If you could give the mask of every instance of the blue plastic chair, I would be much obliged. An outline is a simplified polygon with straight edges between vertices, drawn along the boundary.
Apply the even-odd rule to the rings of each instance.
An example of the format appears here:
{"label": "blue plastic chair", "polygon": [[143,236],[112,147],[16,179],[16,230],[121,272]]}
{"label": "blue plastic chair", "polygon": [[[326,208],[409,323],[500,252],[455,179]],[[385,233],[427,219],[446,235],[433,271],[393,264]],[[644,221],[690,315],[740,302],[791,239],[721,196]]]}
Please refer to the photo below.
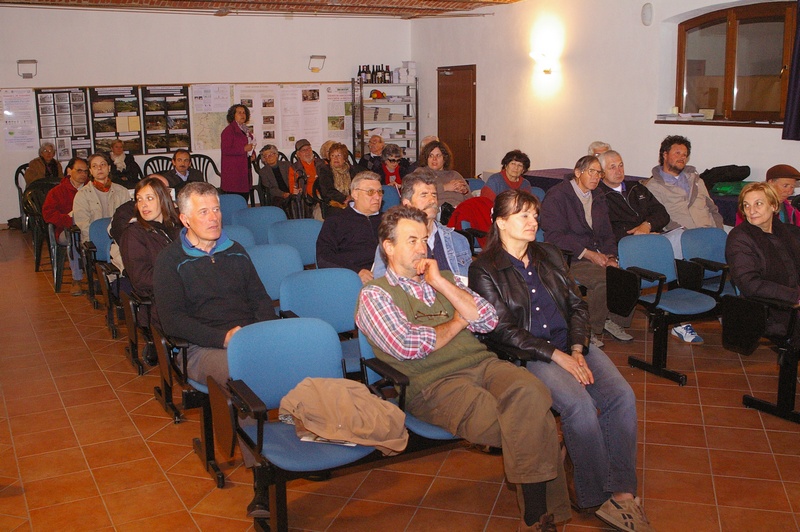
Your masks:
{"label": "blue plastic chair", "polygon": [[247,208],[247,201],[241,196],[237,194],[219,194],[220,208],[222,215],[223,226],[230,224],[235,223],[233,219],[234,213]]}
{"label": "blue plastic chair", "polygon": [[266,244],[264,245],[256,245],[247,250],[258,274],[269,296],[279,308],[280,292],[281,283],[285,277],[293,273],[303,271],[303,265],[298,251],[291,246],[283,244]]}
{"label": "blue plastic chair", "polygon": [[397,189],[394,185],[383,185],[382,187],[384,192],[383,201],[381,207],[380,212],[384,212],[392,207],[400,204],[400,197],[399,193]]}
{"label": "blue plastic chair", "polygon": [[[363,285],[359,276],[351,270],[342,268],[328,268],[316,270],[306,270],[288,275],[283,280],[280,286],[280,296],[281,314],[287,318],[290,312],[297,316],[318,318],[330,324],[339,335],[357,331],[354,318],[358,297]],[[360,374],[360,352],[357,337],[353,336],[342,341],[343,363],[345,374]]]}
{"label": "blue plastic chair", "polygon": [[[629,357],[628,361],[630,365],[676,382],[681,385],[686,384],[686,375],[666,368],[667,348],[670,326],[691,319],[715,316],[717,301],[708,295],[681,287],[672,247],[665,236],[653,234],[628,236],[619,241],[619,268],[606,268],[607,275],[608,309],[617,314],[627,316],[637,303],[647,310],[653,333],[653,350],[652,363],[635,357]],[[682,260],[683,267],[694,269],[696,279],[702,275],[699,265]],[[641,293],[642,288],[656,288],[646,294]],[[681,271],[681,278],[686,276]]]}
{"label": "blue plastic chair", "polygon": [[541,203],[544,199],[546,193],[545,192],[542,188],[533,186],[532,188],[531,186],[531,193],[538,198]]}
{"label": "blue plastic chair", "polygon": [[681,235],[681,246],[684,259],[699,263],[704,269],[704,277],[701,290],[717,299],[724,295],[733,295],[737,292],[728,278],[728,270],[726,262],[725,251],[727,233],[722,229],[714,227],[701,228],[687,229]]}
{"label": "blue plastic chair", "polygon": [[[456,440],[458,438],[444,429],[418,419],[406,412],[406,419],[405,423],[408,430],[418,435],[431,440]],[[359,343],[362,361],[362,377],[365,383],[374,384],[381,380],[382,376],[367,367],[367,361],[375,359],[374,352],[365,335],[359,333]],[[400,408],[404,410],[404,389],[400,401]]]}
{"label": "blue plastic chair", "polygon": [[485,186],[485,182],[481,179],[477,178],[467,178],[466,181],[469,187],[471,192],[479,191]]}
{"label": "blue plastic chair", "polygon": [[293,219],[289,220],[279,221],[271,224],[268,229],[268,239],[270,244],[286,244],[296,248],[299,252],[303,263],[306,267],[316,265],[316,242],[322,226],[322,222],[314,219]]}
{"label": "blue plastic chair", "polygon": [[250,229],[241,225],[232,224],[224,226],[224,230],[228,238],[240,244],[247,249],[256,245],[255,239]]}
{"label": "blue plastic chair", "polygon": [[239,210],[234,213],[232,223],[247,227],[252,233],[255,239],[255,244],[269,244],[268,229],[271,224],[280,221],[285,221],[287,218],[285,213],[282,209],[272,206],[265,206]]}

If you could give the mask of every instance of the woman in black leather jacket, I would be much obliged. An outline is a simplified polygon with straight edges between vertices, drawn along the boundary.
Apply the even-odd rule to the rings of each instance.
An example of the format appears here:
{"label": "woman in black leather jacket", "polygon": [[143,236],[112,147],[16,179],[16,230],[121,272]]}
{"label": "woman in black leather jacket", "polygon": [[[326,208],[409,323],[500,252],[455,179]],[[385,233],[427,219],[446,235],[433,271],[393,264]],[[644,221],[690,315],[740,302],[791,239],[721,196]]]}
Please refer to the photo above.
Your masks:
{"label": "woman in black leather jacket", "polygon": [[600,506],[598,517],[625,531],[625,514],[636,515],[636,530],[649,530],[649,525],[637,498],[636,457],[637,422],[635,397],[630,386],[607,356],[598,348],[589,343],[590,331],[588,306],[582,299],[559,250],[550,244],[535,242],[538,225],[539,201],[534,195],[517,190],[507,190],[496,197],[487,248],[469,267],[469,286],[496,307],[500,324],[484,338],[488,346],[501,354],[524,361],[527,368],[550,388],[554,407],[560,414],[565,443],[574,466],[575,504],[579,509]]}

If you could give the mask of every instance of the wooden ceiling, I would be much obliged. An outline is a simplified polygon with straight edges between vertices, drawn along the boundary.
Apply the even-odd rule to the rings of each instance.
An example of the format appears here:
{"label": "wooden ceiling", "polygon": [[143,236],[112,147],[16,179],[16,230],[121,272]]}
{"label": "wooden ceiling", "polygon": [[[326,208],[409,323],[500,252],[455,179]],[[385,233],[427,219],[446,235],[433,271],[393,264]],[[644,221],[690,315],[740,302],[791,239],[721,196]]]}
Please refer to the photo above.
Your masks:
{"label": "wooden ceiling", "polygon": [[455,1],[421,0],[291,0],[278,1],[257,0],[0,0],[0,4],[54,8],[79,8],[170,12],[176,12],[222,16],[231,15],[282,15],[346,17],[359,16],[408,19],[428,17],[455,16],[470,16],[469,11],[479,8],[514,3],[520,0],[467,0]]}

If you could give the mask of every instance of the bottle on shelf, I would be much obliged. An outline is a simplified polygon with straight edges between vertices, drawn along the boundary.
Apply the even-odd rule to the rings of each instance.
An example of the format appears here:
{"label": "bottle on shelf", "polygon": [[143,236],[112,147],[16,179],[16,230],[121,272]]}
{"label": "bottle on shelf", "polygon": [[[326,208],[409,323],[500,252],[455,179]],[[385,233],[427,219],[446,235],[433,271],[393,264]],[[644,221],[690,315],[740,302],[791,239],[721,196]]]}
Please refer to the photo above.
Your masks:
{"label": "bottle on shelf", "polygon": [[377,65],[376,68],[376,78],[375,83],[380,84],[384,83],[384,74],[383,69],[381,65]]}
{"label": "bottle on shelf", "polygon": [[390,69],[389,64],[385,65],[384,76],[384,83],[385,83],[389,84],[393,82],[392,77],[392,72]]}
{"label": "bottle on shelf", "polygon": [[369,65],[365,65],[364,67],[364,71],[363,82],[365,83],[369,83],[371,82],[372,74]]}
{"label": "bottle on shelf", "polygon": [[364,65],[359,65],[358,73],[357,74],[357,78],[361,80],[363,83],[365,76],[365,74]]}

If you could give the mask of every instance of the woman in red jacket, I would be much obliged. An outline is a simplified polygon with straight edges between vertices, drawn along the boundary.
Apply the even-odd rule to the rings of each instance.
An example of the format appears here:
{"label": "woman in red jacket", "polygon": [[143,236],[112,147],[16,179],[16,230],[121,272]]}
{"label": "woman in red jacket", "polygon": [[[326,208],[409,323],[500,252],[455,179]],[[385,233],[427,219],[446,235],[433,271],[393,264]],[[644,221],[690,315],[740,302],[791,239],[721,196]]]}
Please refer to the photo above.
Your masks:
{"label": "woman in red jacket", "polygon": [[252,183],[251,168],[251,162],[255,156],[255,144],[253,136],[246,125],[250,118],[250,111],[245,105],[235,104],[228,109],[227,120],[229,124],[221,133],[221,188],[224,193],[236,193],[248,199]]}

